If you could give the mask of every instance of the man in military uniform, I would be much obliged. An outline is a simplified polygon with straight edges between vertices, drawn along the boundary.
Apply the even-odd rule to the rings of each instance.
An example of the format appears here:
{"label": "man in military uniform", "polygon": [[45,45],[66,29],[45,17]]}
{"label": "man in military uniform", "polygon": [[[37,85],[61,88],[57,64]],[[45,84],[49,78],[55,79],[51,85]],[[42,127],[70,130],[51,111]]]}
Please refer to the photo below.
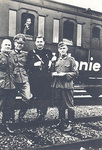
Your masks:
{"label": "man in military uniform", "polygon": [[22,103],[21,108],[19,114],[19,121],[22,121],[23,120],[23,116],[24,116],[28,108],[29,103],[30,101],[30,97],[31,99],[32,95],[30,91],[30,86],[28,80],[28,75],[26,71],[26,62],[27,52],[23,50],[24,45],[25,41],[25,36],[22,34],[18,34],[14,37],[13,41],[14,39],[14,58],[16,66],[14,70],[14,76],[16,88],[17,93],[19,91],[22,97]]}
{"label": "man in military uniform", "polygon": [[50,103],[51,93],[51,76],[50,72],[51,64],[52,54],[50,50],[44,48],[45,42],[43,37],[41,36],[37,36],[35,41],[36,49],[32,50],[28,52],[27,61],[27,66],[28,70],[29,78],[31,89],[32,95],[33,93],[33,98],[36,99],[38,110],[42,111],[39,119],[43,120],[46,113],[48,104]]}
{"label": "man in military uniform", "polygon": [[0,106],[3,113],[2,120],[2,126],[3,131],[11,133],[15,132],[11,129],[10,130],[9,122],[11,119],[14,113],[13,109],[14,107],[14,96],[15,90],[14,77],[13,73],[15,66],[14,58],[13,57],[11,47],[12,49],[12,45],[10,40],[8,39],[4,39],[2,42],[1,46],[0,59]]}
{"label": "man in military uniform", "polygon": [[[74,87],[73,84],[73,80],[78,74],[77,65],[76,67],[75,59],[72,57],[68,55],[68,45],[70,41],[66,39],[63,39],[58,45],[59,58],[57,60],[55,64],[54,69],[52,74],[53,78],[53,82],[52,86],[54,90],[53,89],[54,94],[55,102],[59,108],[59,114],[60,122],[59,126],[61,130],[66,131],[70,131],[72,129],[70,125],[70,121],[74,118],[70,118],[74,116],[70,115],[74,113],[72,113],[73,111],[74,102],[73,99],[73,91]],[[68,121],[64,120],[66,119],[65,114],[65,109],[68,109]],[[57,104],[56,102],[57,100]]]}

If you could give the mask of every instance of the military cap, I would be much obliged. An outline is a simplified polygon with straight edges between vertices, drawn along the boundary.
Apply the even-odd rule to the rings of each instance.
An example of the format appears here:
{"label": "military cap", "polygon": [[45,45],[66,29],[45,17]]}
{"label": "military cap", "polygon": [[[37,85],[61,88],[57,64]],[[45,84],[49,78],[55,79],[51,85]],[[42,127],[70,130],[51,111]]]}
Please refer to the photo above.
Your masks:
{"label": "military cap", "polygon": [[67,39],[63,39],[60,43],[59,41],[58,47],[61,47],[65,45],[73,45],[73,42]]}
{"label": "military cap", "polygon": [[15,41],[19,43],[24,43],[26,39],[24,35],[25,34],[18,33],[20,34],[15,35],[13,39]]}

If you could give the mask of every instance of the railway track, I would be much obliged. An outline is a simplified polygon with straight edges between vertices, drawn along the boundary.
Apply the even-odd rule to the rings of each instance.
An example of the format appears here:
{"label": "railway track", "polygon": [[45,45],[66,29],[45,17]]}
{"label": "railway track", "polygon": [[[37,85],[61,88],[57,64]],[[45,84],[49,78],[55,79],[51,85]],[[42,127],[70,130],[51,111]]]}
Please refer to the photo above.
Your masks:
{"label": "railway track", "polygon": [[[46,120],[42,125],[39,123],[34,121],[30,121],[21,123],[16,123],[15,126],[15,135],[21,134],[27,138],[27,142],[29,143],[29,150],[80,150],[81,147],[83,147],[87,150],[89,150],[90,146],[92,149],[93,150],[99,150],[99,148],[102,148],[102,116],[95,116],[93,117],[88,117],[76,118],[74,119],[74,123],[72,123],[73,129],[71,132],[65,133],[59,131],[61,130],[57,129],[53,129],[51,128],[52,120]],[[28,150],[28,146],[27,148],[24,148],[24,150]]]}
{"label": "railway track", "polygon": [[[79,150],[82,148],[80,147],[85,148],[84,150],[97,150],[95,149],[99,150],[99,148],[102,148],[102,138],[98,138],[98,139],[83,140],[81,141],[75,142],[68,144],[70,143],[66,144],[68,143],[64,144],[62,144],[47,146],[43,146],[39,148],[31,148],[28,150]],[[27,150],[29,149],[25,149],[23,150]],[[94,146],[94,149],[93,148]]]}
{"label": "railway track", "polygon": [[[14,147],[16,146],[19,148],[20,145],[20,149],[22,145],[22,149],[27,150],[80,150],[81,147],[83,147],[87,150],[89,150],[90,147],[94,149],[92,150],[99,150],[99,148],[102,148],[102,116],[97,116],[89,117],[91,116],[87,117],[75,118],[73,124],[72,122],[73,129],[71,132],[65,133],[62,132],[58,129],[57,128],[53,129],[51,127],[52,122],[53,124],[53,120],[45,120],[42,125],[38,122],[34,120],[33,121],[25,120],[27,121],[20,123],[18,122],[13,126],[16,134],[12,135],[1,134],[1,131],[0,134],[0,145],[1,149],[5,147],[5,145],[1,145],[3,138],[4,140],[6,136],[7,140],[9,137],[9,140],[6,141],[6,144],[11,141],[10,140],[11,137],[12,138],[14,142]],[[15,145],[16,141],[14,140],[19,139],[18,136],[25,141],[18,141],[16,142],[19,144]],[[25,147],[24,145],[26,140],[27,146]],[[12,128],[12,123],[11,126]]]}
{"label": "railway track", "polygon": [[[41,126],[37,127],[36,124],[34,128],[34,122],[28,122],[24,127],[24,123],[21,128],[21,125],[20,128],[22,130],[24,130],[23,135],[24,135],[28,138],[31,143],[31,147],[29,149],[39,150],[80,150],[81,147],[83,147],[87,150],[89,150],[90,147],[94,149],[93,150],[99,149],[97,148],[102,148],[102,134],[97,137],[93,136],[94,137],[87,136],[89,137],[82,138],[83,134],[83,133],[80,132],[80,133],[76,126],[77,126],[81,127],[83,124],[83,131],[85,127],[88,130],[93,129],[93,131],[91,131],[94,135],[94,131],[97,132],[96,135],[101,131],[102,131],[102,128],[99,128],[99,126],[91,124],[92,120],[95,124],[95,122],[99,122],[100,120],[99,118],[93,117],[91,118],[90,116],[90,122],[88,122],[87,118],[82,118],[82,120],[78,119],[75,119],[75,123],[73,125],[74,131],[72,131],[68,133],[62,133],[57,129],[53,129],[53,130],[49,127],[51,123],[51,122],[43,124],[45,126],[39,127]],[[87,119],[85,120],[83,122],[83,119]],[[38,131],[39,129],[39,135],[38,133],[37,129]],[[77,133],[76,133],[77,131],[79,132]],[[26,132],[25,130],[26,127]],[[94,122],[93,120],[94,118]],[[27,129],[28,127],[28,131]],[[42,132],[42,136],[41,134]],[[50,137],[51,135],[52,137]],[[37,148],[36,146],[37,144]],[[26,150],[25,148],[24,150]],[[22,129],[23,128],[25,129]],[[53,133],[53,136],[52,135]],[[28,147],[27,149],[28,150]]]}
{"label": "railway track", "polygon": [[[22,150],[80,150],[81,147],[83,147],[87,150],[91,150],[91,148],[94,150],[99,150],[99,148],[102,148],[102,114],[99,114],[95,116],[87,115],[89,116],[82,116],[81,118],[82,113],[80,110],[79,115],[79,116],[74,118],[74,122],[72,123],[73,129],[71,132],[65,133],[61,132],[58,128],[53,129],[51,128],[51,124],[53,124],[54,119],[47,119],[47,121],[45,117],[45,123],[44,121],[41,126],[41,123],[42,122],[37,122],[35,118],[32,119],[32,117],[31,112],[34,116],[35,112],[34,111],[34,107],[29,108],[31,109],[30,113],[26,114],[24,122],[20,123],[18,121],[16,115],[16,122],[14,125],[15,134],[11,136],[12,135],[1,134],[0,132],[0,144],[1,150],[6,149],[5,147],[8,144],[8,148],[12,145],[12,147],[16,147],[15,150],[18,149],[22,148]],[[101,102],[101,97],[99,97],[98,101],[96,101],[92,100],[92,97],[88,97],[86,93],[87,92],[82,89],[79,90],[81,91],[75,91],[74,99],[75,103],[75,106],[80,105],[82,108],[90,106],[94,107],[96,104],[95,110],[96,108],[98,113],[98,106],[102,106],[101,105],[102,101]],[[19,111],[20,103],[21,101],[19,97],[17,100],[16,98],[16,110]],[[10,138],[12,139],[11,144],[9,142],[9,145],[8,142]],[[7,140],[3,142],[3,140],[6,136]],[[22,142],[20,141],[22,138]],[[14,140],[17,139],[17,141]],[[78,109],[76,112],[77,113]],[[12,123],[11,126],[12,128]]]}

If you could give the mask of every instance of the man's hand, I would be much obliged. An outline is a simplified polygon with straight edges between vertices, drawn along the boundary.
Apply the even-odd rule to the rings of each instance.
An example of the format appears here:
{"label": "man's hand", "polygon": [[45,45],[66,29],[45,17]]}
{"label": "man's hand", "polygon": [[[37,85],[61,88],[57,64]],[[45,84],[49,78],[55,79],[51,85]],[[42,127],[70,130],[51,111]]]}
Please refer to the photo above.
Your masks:
{"label": "man's hand", "polygon": [[41,61],[38,61],[34,63],[34,66],[42,66],[41,63]]}
{"label": "man's hand", "polygon": [[52,76],[58,76],[57,72],[52,72]]}
{"label": "man's hand", "polygon": [[48,69],[50,69],[52,64],[52,62],[53,61],[49,60],[48,67]]}
{"label": "man's hand", "polygon": [[53,56],[51,61],[54,62],[58,59],[57,58],[56,56]]}

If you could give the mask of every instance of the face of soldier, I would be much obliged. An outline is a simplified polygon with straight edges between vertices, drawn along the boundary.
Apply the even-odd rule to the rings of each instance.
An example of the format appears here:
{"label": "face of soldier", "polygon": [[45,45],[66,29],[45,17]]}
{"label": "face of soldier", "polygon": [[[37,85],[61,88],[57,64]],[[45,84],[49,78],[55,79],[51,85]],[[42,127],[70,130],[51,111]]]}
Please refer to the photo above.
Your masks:
{"label": "face of soldier", "polygon": [[24,46],[24,43],[18,42],[16,41],[14,42],[15,50],[21,51]]}
{"label": "face of soldier", "polygon": [[69,48],[65,45],[59,48],[58,49],[59,54],[62,56],[67,55],[68,49]]}
{"label": "face of soldier", "polygon": [[42,50],[44,48],[45,42],[43,39],[44,38],[36,38],[35,44],[37,49],[40,50]]}
{"label": "face of soldier", "polygon": [[3,40],[3,41],[1,45],[1,51],[7,51],[11,50],[12,45],[10,40],[7,39]]}

